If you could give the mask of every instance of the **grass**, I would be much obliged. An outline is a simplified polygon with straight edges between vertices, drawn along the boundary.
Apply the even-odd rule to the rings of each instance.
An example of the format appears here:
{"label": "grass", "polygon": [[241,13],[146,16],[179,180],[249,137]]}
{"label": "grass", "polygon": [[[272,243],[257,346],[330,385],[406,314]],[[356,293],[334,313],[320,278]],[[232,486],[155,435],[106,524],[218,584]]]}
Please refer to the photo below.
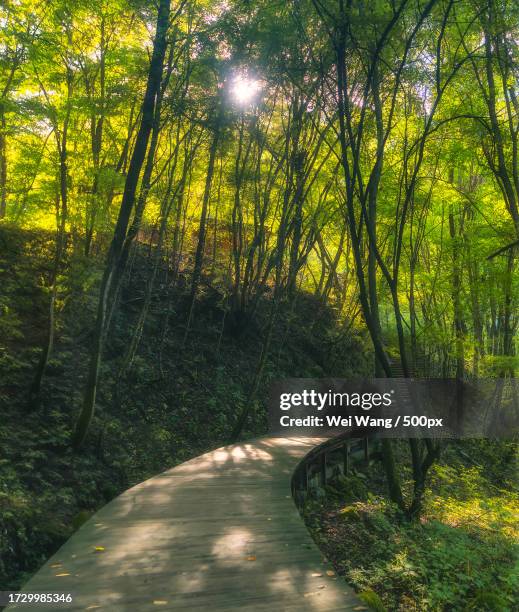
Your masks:
{"label": "grass", "polygon": [[[467,440],[449,445],[445,450],[441,461],[433,468],[426,495],[423,514],[418,522],[408,523],[386,497],[381,464],[376,461],[346,478],[340,476],[327,490],[326,498],[318,500],[309,498],[304,510],[305,519],[317,543],[334,564],[337,571],[359,592],[370,609],[407,612],[488,610],[506,612],[518,609],[519,575],[519,498],[517,490],[517,446],[511,442],[486,440],[473,441]],[[404,462],[405,442],[396,444],[400,460]],[[407,485],[411,481],[407,470],[404,474]]]}

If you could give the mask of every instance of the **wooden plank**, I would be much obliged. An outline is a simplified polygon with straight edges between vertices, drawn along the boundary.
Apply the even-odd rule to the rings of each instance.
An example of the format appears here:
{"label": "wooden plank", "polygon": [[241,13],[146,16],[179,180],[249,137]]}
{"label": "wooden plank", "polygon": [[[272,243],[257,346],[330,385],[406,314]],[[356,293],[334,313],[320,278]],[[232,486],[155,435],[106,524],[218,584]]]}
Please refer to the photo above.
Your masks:
{"label": "wooden plank", "polygon": [[[72,592],[74,599],[71,605],[45,605],[45,610],[183,610],[205,610],[218,611],[251,610],[322,611],[362,609],[362,605],[343,579],[326,573],[331,568],[313,542],[295,507],[290,490],[291,479],[297,463],[323,438],[263,438],[252,442],[221,448],[191,460],[130,489],[105,506],[80,528],[44,566],[25,584],[24,592]],[[13,605],[7,610],[22,610],[26,607]]]}

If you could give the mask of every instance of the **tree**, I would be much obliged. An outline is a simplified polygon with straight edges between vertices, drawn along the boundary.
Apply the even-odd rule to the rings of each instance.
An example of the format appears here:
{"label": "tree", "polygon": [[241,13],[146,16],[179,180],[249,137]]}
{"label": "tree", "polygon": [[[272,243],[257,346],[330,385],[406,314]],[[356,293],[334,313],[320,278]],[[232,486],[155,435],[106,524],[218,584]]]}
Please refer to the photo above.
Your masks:
{"label": "tree", "polygon": [[135,205],[137,187],[154,122],[157,103],[161,85],[164,60],[167,46],[167,37],[170,15],[170,0],[160,0],[153,49],[149,70],[146,90],[141,109],[141,122],[136,138],[126,178],[123,197],[112,241],[110,247],[101,286],[95,331],[87,381],[82,409],[78,419],[73,442],[75,448],[79,448],[85,439],[94,411],[99,374],[106,329],[105,329],[109,297],[116,289],[113,283],[117,274],[119,283],[122,275],[119,268],[130,221],[130,217]]}

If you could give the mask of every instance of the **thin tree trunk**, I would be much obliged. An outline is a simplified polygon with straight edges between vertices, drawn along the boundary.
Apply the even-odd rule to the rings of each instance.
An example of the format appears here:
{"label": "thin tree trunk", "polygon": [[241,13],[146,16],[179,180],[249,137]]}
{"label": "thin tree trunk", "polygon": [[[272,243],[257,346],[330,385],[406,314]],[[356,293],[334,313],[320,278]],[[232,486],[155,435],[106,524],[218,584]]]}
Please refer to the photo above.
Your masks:
{"label": "thin tree trunk", "polygon": [[220,140],[221,124],[223,117],[222,101],[219,101],[219,109],[209,150],[209,158],[202,204],[201,214],[199,224],[197,248],[196,250],[191,285],[190,302],[185,332],[183,340],[183,346],[188,336],[193,316],[197,292],[202,272],[205,247],[205,243],[207,227],[207,214],[214,173],[216,157]]}
{"label": "thin tree trunk", "polygon": [[49,315],[46,339],[41,351],[40,357],[29,393],[29,403],[31,408],[36,407],[40,396],[41,386],[54,345],[56,312],[55,312],[58,288],[57,284],[59,271],[64,253],[66,239],[65,234],[68,215],[68,134],[71,112],[71,101],[73,85],[73,78],[72,71],[67,66],[67,106],[62,129],[58,129],[58,125],[54,125],[54,131],[59,159],[59,188],[56,203],[56,242],[54,263],[51,278],[51,295],[49,305]]}
{"label": "thin tree trunk", "polygon": [[93,175],[91,193],[90,211],[87,211],[87,223],[85,235],[85,243],[84,250],[85,256],[89,257],[96,223],[99,205],[100,161],[100,156],[102,147],[105,113],[106,50],[105,23],[104,17],[102,17],[101,24],[101,38],[100,47],[101,51],[100,64],[100,104],[99,119],[94,111],[92,111],[91,122],[91,147],[93,167]]}
{"label": "thin tree trunk", "polygon": [[6,128],[5,113],[3,104],[0,100],[0,219],[5,218],[7,209],[7,157]]}

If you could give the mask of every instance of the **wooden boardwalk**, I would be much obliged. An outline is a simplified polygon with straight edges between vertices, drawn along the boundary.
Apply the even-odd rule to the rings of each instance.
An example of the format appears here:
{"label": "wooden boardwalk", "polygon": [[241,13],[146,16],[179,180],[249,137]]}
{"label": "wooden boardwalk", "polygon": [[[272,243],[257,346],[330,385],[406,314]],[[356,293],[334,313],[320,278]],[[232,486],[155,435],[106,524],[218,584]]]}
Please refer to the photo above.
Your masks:
{"label": "wooden boardwalk", "polygon": [[[74,598],[71,605],[38,605],[40,610],[103,610],[118,611],[177,610],[298,612],[365,609],[342,578],[332,575],[331,568],[315,545],[298,513],[291,496],[290,483],[295,466],[310,449],[324,440],[313,438],[263,438],[250,442],[221,448],[193,459],[133,487],[105,506],[78,530],[23,588],[27,592],[71,592]],[[24,610],[28,606],[12,605],[7,610]]]}

